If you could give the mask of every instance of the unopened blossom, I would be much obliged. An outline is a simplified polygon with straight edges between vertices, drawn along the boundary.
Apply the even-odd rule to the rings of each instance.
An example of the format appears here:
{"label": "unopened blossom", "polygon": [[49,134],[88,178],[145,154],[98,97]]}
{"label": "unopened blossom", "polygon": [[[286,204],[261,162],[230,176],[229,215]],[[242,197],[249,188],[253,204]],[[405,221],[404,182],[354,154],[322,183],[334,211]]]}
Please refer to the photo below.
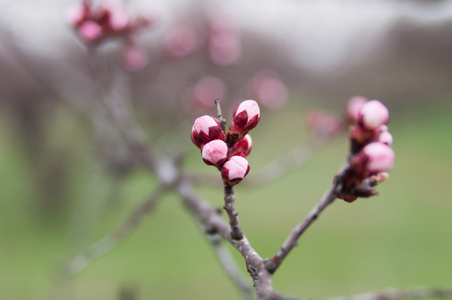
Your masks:
{"label": "unopened blossom", "polygon": [[228,147],[226,143],[222,140],[213,140],[203,146],[201,151],[202,157],[204,161],[207,165],[212,165],[217,167],[221,165],[225,162],[228,157]]}
{"label": "unopened blossom", "polygon": [[347,121],[351,124],[353,124],[357,122],[362,108],[368,101],[368,99],[364,97],[360,96],[355,96],[351,98],[350,98],[347,104],[346,113]]}
{"label": "unopened blossom", "polygon": [[382,130],[378,136],[377,141],[381,143],[385,144],[388,146],[392,146],[393,141],[393,137],[391,133],[387,130],[387,126],[384,125],[384,129]]}
{"label": "unopened blossom", "polygon": [[258,105],[256,101],[252,100],[245,100],[239,104],[234,112],[233,117],[233,121],[231,125],[231,131],[239,133],[239,135],[243,136],[252,129],[259,123],[260,119],[260,110]]}
{"label": "unopened blossom", "polygon": [[394,163],[395,155],[393,150],[388,146],[384,144],[377,142],[372,142],[364,147],[358,155],[364,156],[363,164],[364,162],[364,171],[370,174],[376,174],[382,172],[386,172],[393,168]]}
{"label": "unopened blossom", "polygon": [[97,23],[93,21],[84,21],[80,26],[78,30],[79,30],[79,34],[82,39],[87,42],[92,42],[96,41],[100,39],[103,33],[103,30],[101,26]]}
{"label": "unopened blossom", "polygon": [[358,123],[366,129],[369,130],[374,130],[387,123],[389,118],[389,112],[385,105],[380,102],[381,101],[376,100],[372,100],[363,105],[360,111],[358,119]]}
{"label": "unopened blossom", "polygon": [[234,185],[240,182],[248,173],[250,169],[248,162],[244,157],[237,155],[231,157],[226,161],[221,169],[221,173],[223,180],[230,185]]}
{"label": "unopened blossom", "polygon": [[217,139],[224,140],[225,138],[225,134],[221,128],[220,124],[215,118],[211,116],[206,115],[196,119],[192,129],[191,136],[192,141],[197,147],[201,149],[205,144],[213,140]]}
{"label": "unopened blossom", "polygon": [[252,140],[250,135],[248,134],[246,134],[242,139],[235,143],[231,150],[231,155],[235,155],[241,153],[246,156],[247,156],[250,154],[252,147]]}
{"label": "unopened blossom", "polygon": [[85,21],[88,15],[89,11],[89,6],[85,4],[76,4],[72,6],[71,6],[66,10],[65,15],[66,22],[71,25],[75,27],[77,27],[81,25],[83,21]]}

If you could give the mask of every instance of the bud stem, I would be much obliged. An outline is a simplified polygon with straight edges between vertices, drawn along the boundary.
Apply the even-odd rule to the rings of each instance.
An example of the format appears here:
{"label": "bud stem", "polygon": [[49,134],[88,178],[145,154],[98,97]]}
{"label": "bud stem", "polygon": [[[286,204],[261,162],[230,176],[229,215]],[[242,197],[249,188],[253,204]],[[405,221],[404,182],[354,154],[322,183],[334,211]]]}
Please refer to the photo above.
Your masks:
{"label": "bud stem", "polygon": [[235,209],[234,203],[235,203],[234,187],[224,181],[224,196],[225,204],[223,207],[227,213],[229,218],[229,222],[231,227],[231,238],[234,240],[242,240],[244,235],[239,222],[238,217],[238,213]]}
{"label": "bud stem", "polygon": [[224,133],[225,131],[226,120],[223,118],[221,109],[220,102],[219,98],[215,98],[214,102],[215,102],[216,107],[217,111],[217,118],[220,123],[220,126]]}

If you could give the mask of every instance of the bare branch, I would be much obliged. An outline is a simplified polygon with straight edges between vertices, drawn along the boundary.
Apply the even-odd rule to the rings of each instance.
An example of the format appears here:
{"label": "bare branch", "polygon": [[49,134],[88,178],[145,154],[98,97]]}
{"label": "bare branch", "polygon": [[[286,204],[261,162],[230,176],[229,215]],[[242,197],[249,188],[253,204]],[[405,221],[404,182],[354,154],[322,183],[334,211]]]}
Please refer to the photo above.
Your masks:
{"label": "bare branch", "polygon": [[223,243],[219,235],[217,234],[208,234],[208,238],[214,249],[221,264],[224,268],[226,272],[238,289],[245,300],[250,300],[255,299],[255,295],[254,290],[251,285],[248,279],[244,277],[242,273],[238,267],[230,252],[227,247]]}
{"label": "bare branch", "polygon": [[437,288],[430,288],[422,287],[403,289],[388,289],[381,291],[377,291],[359,294],[347,296],[330,298],[330,300],[385,300],[408,299],[435,298],[452,298],[452,288],[450,285],[449,287]]}
{"label": "bare branch", "polygon": [[156,203],[167,190],[167,189],[161,186],[156,190],[135,209],[124,222],[119,225],[117,229],[100,240],[96,243],[92,245],[85,251],[72,260],[65,268],[63,272],[67,276],[71,277],[76,275],[90,264],[94,260],[105,254],[114,248],[119,243],[131,234],[145,216],[152,211]]}
{"label": "bare branch", "polygon": [[[323,211],[327,207],[332,203],[333,203],[337,196],[339,187],[339,182],[340,181],[336,180],[327,192],[326,191],[320,200],[309,213],[305,219],[300,223],[294,227],[289,235],[286,239],[279,251],[274,255],[272,259],[266,262],[266,268],[269,273],[273,274],[278,268],[281,264],[285,258],[290,252],[297,244],[298,240],[301,236],[309,227],[319,216]],[[339,174],[342,174],[346,168],[344,166]]]}

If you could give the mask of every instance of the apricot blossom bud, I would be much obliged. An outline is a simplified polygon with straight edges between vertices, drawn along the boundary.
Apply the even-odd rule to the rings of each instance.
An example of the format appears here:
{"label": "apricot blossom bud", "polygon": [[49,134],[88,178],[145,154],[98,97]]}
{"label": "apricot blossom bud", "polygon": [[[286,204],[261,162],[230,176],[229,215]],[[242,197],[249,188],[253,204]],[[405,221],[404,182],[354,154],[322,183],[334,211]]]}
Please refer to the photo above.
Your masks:
{"label": "apricot blossom bud", "polygon": [[225,140],[225,135],[221,127],[219,122],[213,117],[206,115],[196,119],[192,129],[191,138],[193,142],[197,147],[201,149],[205,144],[216,139]]}
{"label": "apricot blossom bud", "polygon": [[252,147],[252,140],[250,135],[248,134],[246,134],[244,138],[235,143],[231,150],[231,155],[235,155],[239,153],[241,153],[246,156],[247,156],[250,154]]}
{"label": "apricot blossom bud", "polygon": [[103,32],[103,30],[101,26],[97,23],[93,21],[84,21],[80,26],[79,30],[79,34],[84,41],[89,42],[93,42],[97,40],[102,36]]}
{"label": "apricot blossom bud", "polygon": [[372,142],[364,147],[358,155],[362,155],[365,157],[364,170],[372,174],[376,174],[382,172],[387,172],[393,167],[395,155],[393,150],[388,146],[384,144],[377,142]]}
{"label": "apricot blossom bud", "polygon": [[376,100],[372,100],[363,105],[360,111],[358,119],[359,124],[363,126],[366,130],[374,130],[378,128],[382,125],[386,124],[389,118],[389,112],[385,105],[383,105],[380,101]]}
{"label": "apricot blossom bud", "polygon": [[384,128],[378,136],[377,141],[386,145],[390,147],[392,145],[393,141],[393,137],[391,133],[387,130],[387,126],[384,125]]}
{"label": "apricot blossom bud", "polygon": [[347,121],[351,124],[352,124],[356,123],[359,117],[362,107],[368,102],[367,98],[360,96],[356,96],[351,98],[350,98],[347,105],[346,114]]}
{"label": "apricot blossom bud", "polygon": [[258,105],[256,101],[252,100],[245,100],[239,104],[234,112],[233,117],[233,121],[231,127],[231,131],[237,132],[243,136],[244,135],[258,124],[260,120],[260,110]]}
{"label": "apricot blossom bud", "polygon": [[202,152],[201,150],[202,157],[204,161],[207,165],[212,165],[217,167],[224,163],[228,157],[228,147],[226,143],[222,140],[217,139],[209,142],[202,147]]}
{"label": "apricot blossom bud", "polygon": [[248,173],[250,169],[248,162],[243,156],[236,155],[229,158],[226,162],[221,169],[222,180],[232,186],[238,184]]}

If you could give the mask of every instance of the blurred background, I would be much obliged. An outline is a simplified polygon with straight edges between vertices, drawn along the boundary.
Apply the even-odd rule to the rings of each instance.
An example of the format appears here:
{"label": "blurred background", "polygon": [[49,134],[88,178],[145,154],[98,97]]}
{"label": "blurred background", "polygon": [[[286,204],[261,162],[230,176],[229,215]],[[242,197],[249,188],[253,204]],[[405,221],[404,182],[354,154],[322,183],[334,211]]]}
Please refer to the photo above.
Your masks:
{"label": "blurred background", "polygon": [[[221,177],[203,163],[188,136],[195,118],[204,114],[215,115],[212,98],[220,97],[227,120],[238,101],[255,98],[262,107],[261,123],[252,133],[254,146],[250,158],[251,174],[313,137],[306,114],[313,109],[320,109],[340,120],[350,97],[357,95],[380,100],[391,110],[389,129],[393,135],[397,162],[389,180],[377,188],[381,195],[349,204],[338,200],[310,229],[274,276],[274,289],[285,294],[314,298],[344,295],[391,287],[436,286],[452,285],[452,189],[450,179],[452,138],[452,1],[347,1],[331,0],[309,1],[191,1],[123,1],[128,16],[142,16],[144,21],[129,33],[112,34],[88,42],[68,8],[79,3],[75,1],[0,1],[0,285],[0,299],[240,299],[239,295],[224,273],[204,235],[174,195],[166,195],[128,238],[73,278],[62,278],[62,269],[79,253],[115,229],[148,194],[156,184],[156,177],[134,163],[120,135],[112,127],[99,95],[99,87],[121,97],[154,146],[171,157],[182,157],[186,172],[204,172],[218,177],[218,185],[207,186],[200,183],[198,190],[213,206],[222,207]],[[347,132],[326,132],[327,144],[314,152],[310,160],[267,185],[237,185],[236,202],[243,228],[256,250],[264,257],[272,257],[295,224],[301,221],[322,195],[348,154]],[[96,48],[98,61],[92,62],[86,48]],[[95,0],[93,6],[100,10],[103,2]],[[240,257],[236,260],[246,274]]]}

